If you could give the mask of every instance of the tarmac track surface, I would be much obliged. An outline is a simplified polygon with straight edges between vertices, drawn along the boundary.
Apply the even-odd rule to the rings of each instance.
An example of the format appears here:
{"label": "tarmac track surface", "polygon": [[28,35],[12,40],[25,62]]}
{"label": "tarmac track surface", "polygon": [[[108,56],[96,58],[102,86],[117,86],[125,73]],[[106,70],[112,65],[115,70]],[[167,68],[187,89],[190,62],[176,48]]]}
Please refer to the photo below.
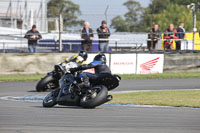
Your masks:
{"label": "tarmac track surface", "polygon": [[[104,105],[96,108],[97,109],[84,109],[77,107],[70,107],[56,106],[53,108],[43,108],[40,102],[35,103],[31,102],[14,101],[0,100],[0,133],[54,133],[67,132],[78,133],[82,132],[93,133],[117,133],[119,132],[124,133],[128,132],[133,133],[133,132],[152,133],[200,133],[200,109],[180,108],[139,108],[135,107],[113,106]],[[153,90],[176,89],[196,89],[200,88],[200,84],[199,79],[146,79],[144,80],[123,80],[120,85],[117,91],[144,90]],[[0,97],[5,96],[12,96],[35,95],[47,94],[47,92],[41,93],[35,92],[34,89],[36,82],[0,82]]]}

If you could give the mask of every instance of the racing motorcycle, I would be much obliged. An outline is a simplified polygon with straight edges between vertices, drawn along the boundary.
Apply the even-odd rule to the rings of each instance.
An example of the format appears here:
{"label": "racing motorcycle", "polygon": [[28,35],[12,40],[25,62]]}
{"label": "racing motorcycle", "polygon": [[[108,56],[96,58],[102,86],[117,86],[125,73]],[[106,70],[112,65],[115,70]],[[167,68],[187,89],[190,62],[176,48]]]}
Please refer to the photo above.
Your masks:
{"label": "racing motorcycle", "polygon": [[43,103],[43,107],[52,107],[56,105],[56,104],[66,106],[79,106],[85,108],[95,108],[95,107],[103,104],[111,100],[112,100],[112,96],[108,95],[108,91],[115,89],[119,84],[120,79],[121,81],[121,77],[117,75],[113,75],[108,73],[103,73],[99,75],[96,79],[90,79],[90,87],[88,88],[80,87],[77,82],[76,79],[77,75],[78,72],[74,73],[70,73],[64,74],[64,75],[59,81],[59,83],[60,87],[56,89],[51,92],[44,98]]}
{"label": "racing motorcycle", "polygon": [[41,92],[41,91],[45,91],[49,89],[55,89],[59,87],[59,81],[64,74],[65,74],[66,70],[66,69],[73,68],[73,66],[76,67],[77,65],[74,66],[74,64],[75,64],[77,63],[73,63],[73,65],[69,62],[70,63],[61,63],[57,65],[54,66],[54,70],[51,72],[47,73],[47,75],[38,82],[36,86],[36,91]]}

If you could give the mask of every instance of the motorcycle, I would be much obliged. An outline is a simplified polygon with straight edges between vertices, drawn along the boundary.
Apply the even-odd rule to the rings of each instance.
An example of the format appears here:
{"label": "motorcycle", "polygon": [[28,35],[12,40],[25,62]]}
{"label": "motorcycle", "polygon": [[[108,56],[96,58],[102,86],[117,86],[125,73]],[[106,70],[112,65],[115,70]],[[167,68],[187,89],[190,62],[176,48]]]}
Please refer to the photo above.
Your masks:
{"label": "motorcycle", "polygon": [[113,75],[108,73],[103,73],[99,75],[96,79],[90,79],[90,87],[88,88],[81,88],[76,81],[77,73],[73,74],[71,73],[67,73],[69,74],[66,74],[61,78],[59,82],[60,88],[55,89],[46,96],[43,101],[43,107],[52,107],[56,105],[56,104],[66,106],[79,106],[85,108],[94,108],[103,104],[111,100],[112,100],[112,96],[108,95],[108,91],[112,90],[119,86],[119,83],[121,79],[121,77],[117,75]]}
{"label": "motorcycle", "polygon": [[[59,81],[64,74],[65,74],[66,70],[67,69],[72,68],[78,66],[76,65],[78,64],[74,63],[68,62],[70,63],[62,63],[54,66],[54,70],[51,72],[47,73],[47,75],[38,82],[36,86],[36,91],[41,92],[41,91],[45,91],[49,89],[55,89],[59,87]],[[73,65],[76,64],[75,66]]]}

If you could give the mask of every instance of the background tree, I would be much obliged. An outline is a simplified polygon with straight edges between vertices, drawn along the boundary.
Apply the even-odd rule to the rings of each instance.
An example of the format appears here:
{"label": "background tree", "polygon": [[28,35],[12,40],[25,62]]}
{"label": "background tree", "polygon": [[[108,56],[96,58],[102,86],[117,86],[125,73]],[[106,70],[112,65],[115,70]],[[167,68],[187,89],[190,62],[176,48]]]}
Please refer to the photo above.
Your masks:
{"label": "background tree", "polygon": [[126,20],[123,20],[121,16],[117,16],[111,20],[113,21],[112,22],[111,27],[113,27],[114,28],[116,32],[125,32],[129,31],[129,30],[125,21]]}
{"label": "background tree", "polygon": [[[173,23],[176,26],[174,27],[178,27],[178,23],[182,22],[186,25],[185,26],[186,31],[192,31],[193,21],[192,15],[192,11],[185,6],[191,3],[198,3],[199,0],[152,0],[148,7],[146,8],[140,8],[140,5],[132,1],[134,0],[130,0],[126,2],[123,4],[127,7],[128,11],[124,16],[125,19],[122,19],[122,17],[119,18],[119,16],[115,17],[112,22],[112,27],[116,29],[116,31],[124,31],[133,32],[131,31],[140,32],[146,32],[150,30],[151,26],[151,14],[152,16],[152,24],[158,23],[161,31],[162,31],[167,28],[169,24]],[[197,12],[197,27],[199,27],[200,29],[200,12]],[[139,14],[138,15],[137,18],[139,19],[134,19],[135,13]],[[122,23],[123,21],[123,26],[120,26],[117,22],[117,21]],[[135,6],[138,8],[133,8]]]}
{"label": "background tree", "polygon": [[199,0],[170,0],[171,3],[181,5],[187,5],[192,3],[196,3],[200,2]]}
{"label": "background tree", "polygon": [[147,9],[146,12],[150,14],[159,14],[160,13],[169,6],[170,2],[170,0],[163,0],[165,1],[161,0],[152,0]]}
{"label": "background tree", "polygon": [[[182,22],[184,23],[184,27],[186,30],[187,31],[192,31],[193,25],[193,18],[192,11],[186,7],[188,6],[186,5],[193,3],[198,3],[198,0],[168,0],[164,1],[160,0],[152,0],[152,2],[149,6],[146,11],[147,11],[146,14],[141,23],[145,25],[143,30],[147,30],[150,29],[151,25],[150,24],[150,15],[147,14],[152,14],[153,18],[152,19],[153,23],[158,23],[161,30],[162,31],[167,28],[170,23],[174,24],[176,28],[180,22]],[[199,28],[200,24],[200,19],[198,16],[200,15],[198,11],[197,13],[197,25]],[[162,5],[165,4],[166,4],[166,6]],[[163,8],[160,8],[158,7],[162,7]],[[160,10],[155,10],[158,9]]]}
{"label": "background tree", "polygon": [[[192,22],[193,18],[192,12],[191,10],[186,8],[186,7],[182,5],[173,4],[169,6],[167,6],[169,7],[165,9],[159,14],[157,14],[153,15],[153,17],[154,23],[155,23],[159,24],[160,28],[161,32],[162,31],[167,28],[168,28],[169,24],[171,23],[175,25],[177,27],[180,22],[182,22],[184,23],[184,27],[186,30],[187,31],[191,32],[193,28],[193,20]],[[200,26],[200,21],[197,21],[197,25]]]}
{"label": "background tree", "polygon": [[123,4],[123,5],[127,7],[128,11],[125,15],[124,13],[124,18],[123,18],[120,16],[116,16],[116,17],[112,19],[112,22],[111,27],[115,28],[117,32],[118,31],[124,31],[129,32],[138,31],[138,25],[141,19],[141,15],[143,14],[144,8],[141,7],[140,3],[133,0],[128,0],[128,1]]}
{"label": "background tree", "polygon": [[[64,28],[65,30],[70,27],[75,26],[82,24],[83,24],[83,20],[78,20],[78,16],[82,14],[81,13],[79,5],[78,5],[74,3],[70,0],[50,0],[47,5],[47,16],[53,18],[58,18],[59,16],[59,12],[63,4],[65,5],[65,6],[62,13],[63,17],[63,18],[64,23],[63,21]],[[49,28],[51,28],[50,26]]]}

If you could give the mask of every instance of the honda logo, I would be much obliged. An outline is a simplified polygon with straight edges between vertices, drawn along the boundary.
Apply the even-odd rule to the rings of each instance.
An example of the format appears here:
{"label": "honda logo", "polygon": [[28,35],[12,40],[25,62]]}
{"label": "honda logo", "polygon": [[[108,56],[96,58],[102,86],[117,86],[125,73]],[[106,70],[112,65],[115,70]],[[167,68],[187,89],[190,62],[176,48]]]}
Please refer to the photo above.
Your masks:
{"label": "honda logo", "polygon": [[141,67],[143,71],[151,71],[152,67],[153,69],[154,67],[157,63],[160,58],[159,56],[158,58],[156,58],[147,62],[144,63],[139,66]]}

